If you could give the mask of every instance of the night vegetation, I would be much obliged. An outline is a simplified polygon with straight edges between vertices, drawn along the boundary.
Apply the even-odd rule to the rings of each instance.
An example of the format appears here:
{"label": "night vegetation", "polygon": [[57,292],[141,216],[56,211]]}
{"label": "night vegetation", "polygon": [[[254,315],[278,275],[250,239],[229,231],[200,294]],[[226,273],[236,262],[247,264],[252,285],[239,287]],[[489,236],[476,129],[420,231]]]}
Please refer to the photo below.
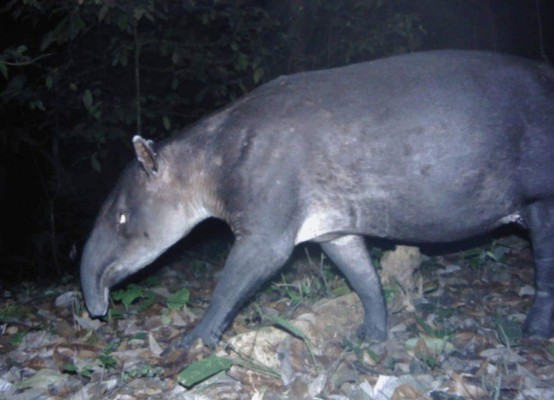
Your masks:
{"label": "night vegetation", "polygon": [[83,241],[99,203],[121,168],[130,158],[130,138],[138,133],[157,141],[276,76],[306,70],[336,66],[420,48],[425,32],[417,13],[408,7],[409,1],[273,1],[198,1],[164,2],[149,0],[74,1],[8,1],[0,10],[3,31],[0,58],[0,153],[0,197],[3,223],[0,244],[3,279],[19,280],[37,276],[50,277],[72,271]]}

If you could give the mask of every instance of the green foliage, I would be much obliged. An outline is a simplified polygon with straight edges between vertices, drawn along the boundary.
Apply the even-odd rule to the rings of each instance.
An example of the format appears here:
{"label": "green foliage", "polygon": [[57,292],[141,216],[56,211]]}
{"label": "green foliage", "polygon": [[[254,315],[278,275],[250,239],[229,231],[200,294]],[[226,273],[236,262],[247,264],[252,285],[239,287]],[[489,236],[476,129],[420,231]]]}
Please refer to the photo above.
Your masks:
{"label": "green foliage", "polygon": [[168,296],[167,300],[167,304],[169,309],[174,309],[178,310],[183,308],[188,302],[190,297],[190,292],[188,289],[184,288]]}
{"label": "green foliage", "polygon": [[[312,303],[322,298],[332,296],[336,297],[350,293],[351,289],[333,265],[329,263],[323,253],[319,253],[320,257],[319,260],[313,260],[307,247],[305,249],[306,259],[285,273],[282,273],[280,281],[273,282],[270,289],[281,297],[289,298],[291,310],[304,303]],[[297,270],[301,270],[300,275]]]}
{"label": "green foliage", "polygon": [[99,360],[102,366],[107,369],[115,367],[117,364],[117,362],[113,356],[112,356],[108,353],[102,353],[104,354],[100,355]]}
{"label": "green foliage", "polygon": [[152,306],[156,300],[156,296],[154,293],[147,290],[138,285],[134,284],[129,284],[126,288],[112,292],[111,297],[116,302],[121,302],[124,306],[127,311],[129,310],[129,306],[138,300],[140,300],[137,306],[137,312],[142,312]]}
{"label": "green foliage", "polygon": [[495,321],[496,328],[498,337],[500,341],[504,345],[509,348],[515,347],[520,345],[523,338],[523,333],[522,328],[520,323],[500,316],[496,316]]}
{"label": "green foliage", "polygon": [[354,342],[346,338],[343,338],[341,343],[345,350],[350,351],[354,353],[358,361],[364,361],[364,354],[368,354],[367,355],[375,364],[379,364],[382,360],[382,357],[375,352],[366,344],[362,343],[358,341]]}
{"label": "green foliage", "polygon": [[19,346],[23,341],[28,332],[26,331],[19,331],[9,339],[10,346],[11,345],[15,347]]}
{"label": "green foliage", "polygon": [[554,344],[549,344],[548,346],[547,344],[547,349],[548,353],[550,353],[553,357],[554,355]]}
{"label": "green foliage", "polygon": [[127,381],[132,379],[145,378],[160,377],[163,373],[163,368],[159,367],[156,367],[148,365],[138,365],[128,370],[123,372],[122,376],[123,380]]}
{"label": "green foliage", "polygon": [[[271,76],[308,67],[316,68],[342,64],[383,55],[416,50],[423,34],[416,14],[398,12],[406,1],[317,0],[305,3],[305,7],[296,10],[288,1],[264,6],[254,0],[186,2],[157,2],[153,0],[88,1],[78,2],[51,1],[46,3],[14,1],[6,8],[15,21],[26,21],[30,27],[41,23],[41,29],[0,53],[0,72],[9,84],[1,94],[2,103],[8,105],[9,100],[47,114],[38,117],[44,130],[52,131],[54,119],[45,125],[48,118],[57,118],[56,134],[63,138],[76,137],[91,145],[89,156],[96,150],[103,159],[110,141],[125,140],[142,127],[143,134],[156,137],[176,126],[180,126],[248,91]],[[10,130],[2,128],[2,134],[6,136]]]}
{"label": "green foliage", "polygon": [[313,362],[314,366],[317,366],[317,364],[313,350],[313,347],[308,337],[298,328],[293,324],[287,320],[278,316],[273,316],[269,315],[264,317],[268,318],[274,324],[280,328],[285,330],[296,337],[302,340],[305,344],[309,352]]}
{"label": "green foliage", "polygon": [[24,321],[30,311],[22,305],[11,304],[0,308],[0,323],[12,323],[17,322]]}
{"label": "green foliage", "polygon": [[311,69],[351,63],[376,58],[376,57],[413,51],[420,47],[424,32],[420,24],[418,15],[403,10],[409,2],[402,0],[385,1],[381,0],[339,0],[335,1],[316,0],[303,2],[303,6],[293,11],[288,29],[289,39],[296,41],[288,43],[293,59],[290,64],[297,65],[296,69]]}
{"label": "green foliage", "polygon": [[499,264],[505,264],[505,258],[510,249],[509,245],[496,241],[494,241],[487,245],[471,249],[463,252],[462,255],[463,259],[474,269],[480,268],[486,264],[492,262]]}
{"label": "green foliage", "polygon": [[113,356],[110,354],[113,352],[117,349],[117,345],[118,347],[120,340],[116,340],[110,343],[109,343],[102,353],[99,357],[99,361],[102,367],[106,369],[115,368],[117,364],[117,362]]}
{"label": "green foliage", "polygon": [[[417,49],[423,34],[418,17],[407,10],[408,0],[381,0],[293,1],[219,0],[162,2],[151,0],[101,0],[61,1],[12,0],[3,6],[4,36],[12,38],[10,45],[0,52],[0,156],[0,190],[2,175],[15,174],[37,186],[35,210],[22,225],[28,225],[36,249],[20,251],[40,271],[39,262],[65,266],[61,261],[75,244],[75,236],[82,236],[88,221],[82,217],[82,209],[97,207],[97,182],[106,181],[130,156],[122,151],[130,146],[130,138],[137,133],[156,139],[164,137],[276,76],[302,70],[329,67]],[[25,159],[22,155],[28,155],[34,162],[16,165],[14,161]]]}
{"label": "green foliage", "polygon": [[452,332],[442,329],[436,329],[432,327],[423,320],[424,319],[417,315],[413,316],[415,317],[416,322],[420,329],[424,331],[427,336],[435,338],[446,338],[451,336]]}
{"label": "green foliage", "polygon": [[62,366],[62,372],[64,372],[70,374],[76,374],[83,377],[87,378],[91,377],[94,371],[94,366],[88,365],[80,368],[76,365],[72,363],[68,363],[63,365]]}
{"label": "green foliage", "polygon": [[406,341],[405,346],[408,350],[414,351],[416,357],[431,369],[435,369],[439,364],[440,355],[453,352],[457,349],[455,347],[445,336],[444,338],[428,336],[420,333],[419,337],[413,338]]}
{"label": "green foliage", "polygon": [[113,300],[117,302],[121,302],[124,306],[127,311],[129,307],[135,300],[143,297],[146,291],[139,286],[134,284],[130,284],[126,289],[119,290],[112,292],[111,296]]}
{"label": "green foliage", "polygon": [[197,384],[222,371],[229,369],[233,363],[231,359],[223,357],[211,356],[207,358],[193,363],[188,367],[179,373],[178,378],[178,382],[185,387],[189,388]]}
{"label": "green foliage", "polygon": [[102,353],[98,358],[96,365],[77,365],[73,363],[67,363],[62,366],[62,371],[69,374],[76,374],[86,378],[90,378],[95,370],[99,367],[107,370],[110,369],[114,369],[117,365],[117,361],[111,354],[117,347],[119,341],[115,341],[110,344]]}
{"label": "green foliage", "polygon": [[288,283],[286,277],[283,273],[281,276],[281,282],[273,283],[272,288],[274,290],[282,293],[282,295],[290,299],[293,307],[294,307],[302,303],[307,299],[313,299],[315,295],[321,292],[322,289],[321,280],[308,276],[303,277],[301,280],[293,283]]}

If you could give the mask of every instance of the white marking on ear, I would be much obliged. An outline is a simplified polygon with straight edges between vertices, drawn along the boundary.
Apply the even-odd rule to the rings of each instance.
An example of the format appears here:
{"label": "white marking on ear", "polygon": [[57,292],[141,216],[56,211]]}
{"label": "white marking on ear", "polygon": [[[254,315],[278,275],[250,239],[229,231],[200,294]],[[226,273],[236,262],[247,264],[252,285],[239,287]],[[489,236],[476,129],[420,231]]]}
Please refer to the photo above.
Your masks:
{"label": "white marking on ear", "polygon": [[156,176],[158,173],[158,162],[156,157],[157,155],[154,149],[154,142],[150,140],[146,140],[139,135],[135,135],[132,140],[136,155],[138,160],[148,175]]}

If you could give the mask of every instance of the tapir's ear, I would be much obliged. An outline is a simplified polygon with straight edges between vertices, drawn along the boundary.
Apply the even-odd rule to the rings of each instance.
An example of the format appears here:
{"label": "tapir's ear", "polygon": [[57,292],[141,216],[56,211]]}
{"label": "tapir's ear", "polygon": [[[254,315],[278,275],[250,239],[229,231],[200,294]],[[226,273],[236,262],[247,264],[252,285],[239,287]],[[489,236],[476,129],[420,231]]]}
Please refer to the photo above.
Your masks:
{"label": "tapir's ear", "polygon": [[158,171],[158,163],[156,157],[157,155],[153,147],[154,142],[150,140],[146,140],[140,136],[136,135],[132,139],[137,158],[148,175],[157,175]]}

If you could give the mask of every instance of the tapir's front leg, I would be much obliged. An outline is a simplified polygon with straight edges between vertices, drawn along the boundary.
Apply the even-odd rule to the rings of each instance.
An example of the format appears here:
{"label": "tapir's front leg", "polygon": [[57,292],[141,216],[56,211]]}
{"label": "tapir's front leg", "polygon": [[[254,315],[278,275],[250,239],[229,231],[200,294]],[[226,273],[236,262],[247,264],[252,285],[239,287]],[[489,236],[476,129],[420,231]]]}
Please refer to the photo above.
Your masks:
{"label": "tapir's front leg", "polygon": [[331,241],[322,243],[321,245],[324,251],[343,273],[353,288],[360,298],[364,308],[364,321],[356,335],[361,339],[372,339],[381,341],[386,339],[387,335],[387,313],[384,295],[380,279],[372,263],[366,246],[363,237],[354,235],[347,235]]}
{"label": "tapir's front leg", "polygon": [[199,337],[205,345],[214,346],[219,340],[225,330],[232,321],[239,309],[262,284],[279,270],[289,257],[294,246],[293,242],[285,238],[277,239],[265,236],[250,235],[237,239],[230,253],[213,294],[210,305],[200,323],[179,343],[178,347],[189,347]]}

